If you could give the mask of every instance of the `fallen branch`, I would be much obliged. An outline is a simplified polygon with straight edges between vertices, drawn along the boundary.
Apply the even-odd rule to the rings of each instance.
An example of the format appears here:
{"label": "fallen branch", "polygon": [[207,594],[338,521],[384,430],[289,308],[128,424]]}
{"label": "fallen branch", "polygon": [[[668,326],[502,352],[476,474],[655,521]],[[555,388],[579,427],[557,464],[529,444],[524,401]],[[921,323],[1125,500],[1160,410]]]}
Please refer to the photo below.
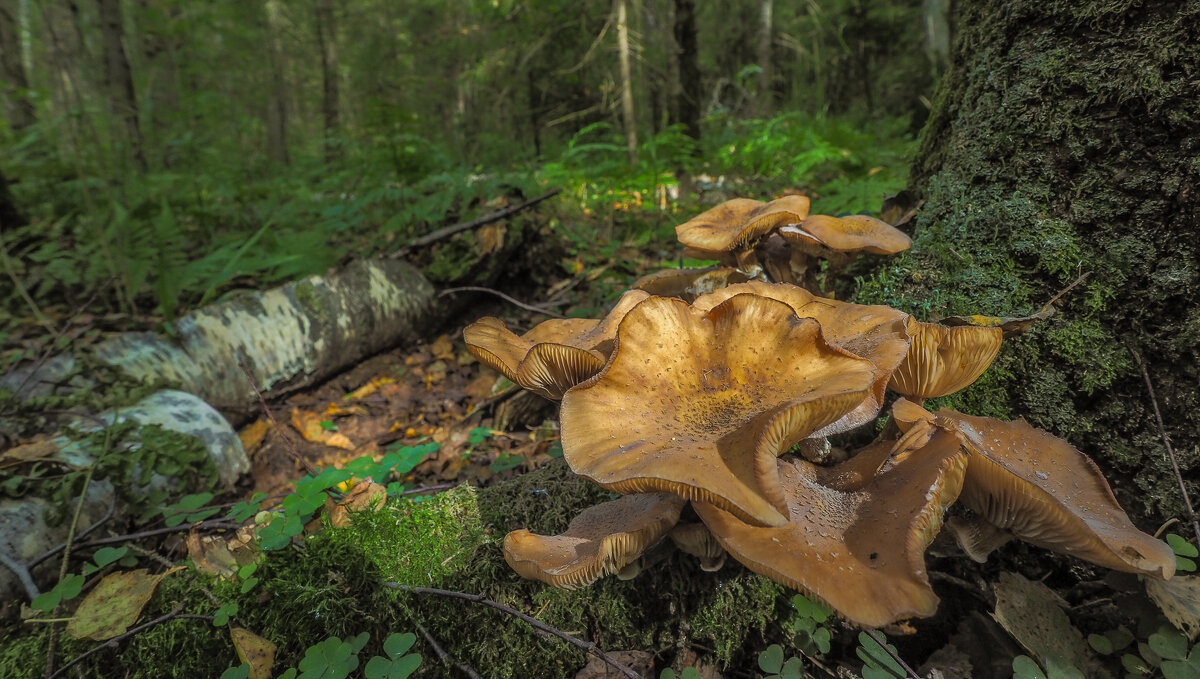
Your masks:
{"label": "fallen branch", "polygon": [[[243,525],[226,520],[222,519],[212,519],[194,524],[183,524],[171,527],[166,527],[146,530],[128,534],[95,539],[75,544],[75,548],[91,547],[135,541],[156,536],[188,531],[194,528],[203,529],[230,530],[236,530]],[[29,562],[28,567],[33,568],[63,550],[63,544],[51,549]]]}
{"label": "fallen branch", "polygon": [[418,624],[417,629],[429,644],[443,665],[447,667],[453,667],[458,669],[472,679],[482,679],[481,675],[475,670],[471,666],[453,661],[448,654],[437,641],[422,625]]}
{"label": "fallen branch", "polygon": [[1142,374],[1150,398],[1158,429],[1180,490],[1196,538],[1200,538],[1200,524],[1186,488],[1174,451],[1168,436],[1148,371],[1141,357],[1128,342],[1124,342],[1127,349],[1132,355]]}
{"label": "fallen branch", "polygon": [[461,292],[480,292],[494,295],[514,305],[526,310],[558,318],[565,318],[565,316],[543,308],[524,303],[502,292],[485,287],[471,286],[465,286],[461,287],[448,288],[439,292],[438,297],[440,297]]}
{"label": "fallen branch", "polygon": [[393,581],[388,581],[384,584],[389,588],[421,594],[430,594],[464,600],[480,604],[518,618],[540,631],[553,635],[597,657],[630,679],[642,679],[640,675],[632,669],[609,656],[594,643],[581,640],[546,624],[528,615],[510,607],[488,599],[482,595],[399,584]]}
{"label": "fallen branch", "polygon": [[547,193],[524,202],[489,214],[469,222],[461,223],[442,228],[413,240],[388,256],[392,258],[400,258],[410,250],[425,246],[460,232],[500,220],[559,194],[562,189],[555,189]]}

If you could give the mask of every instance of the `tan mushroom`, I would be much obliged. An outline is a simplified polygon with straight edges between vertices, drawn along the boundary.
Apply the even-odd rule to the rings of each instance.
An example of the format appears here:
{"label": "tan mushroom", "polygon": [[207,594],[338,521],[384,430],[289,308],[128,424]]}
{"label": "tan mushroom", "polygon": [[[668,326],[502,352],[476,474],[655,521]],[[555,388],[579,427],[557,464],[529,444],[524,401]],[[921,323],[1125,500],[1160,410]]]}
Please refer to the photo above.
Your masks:
{"label": "tan mushroom", "polygon": [[670,531],[669,536],[679,550],[700,559],[702,572],[714,572],[720,570],[725,562],[727,553],[705,525],[701,523],[678,524]]}
{"label": "tan mushroom", "polygon": [[786,521],[775,458],[788,448],[859,404],[876,376],[871,362],[825,343],[815,320],[796,318],[791,307],[773,299],[743,293],[705,311],[676,300],[652,297],[637,305],[621,322],[615,351],[602,372],[566,393],[560,413],[564,456],[575,472],[617,492],[667,491],[716,504],[757,525],[780,525]]}
{"label": "tan mushroom", "polygon": [[782,227],[779,232],[787,240],[809,245],[816,244],[837,252],[853,252],[864,251],[875,254],[891,255],[906,250],[911,246],[911,239],[900,230],[881,220],[864,215],[852,215],[844,217],[836,217],[825,215],[811,215],[798,225]]}
{"label": "tan mushroom", "polygon": [[469,350],[484,364],[500,372],[520,386],[551,400],[561,399],[566,390],[598,372],[611,352],[620,320],[633,306],[650,295],[644,291],[632,290],[625,293],[604,319],[556,319],[543,322],[522,336],[512,333],[501,320],[493,317],[482,318],[464,329],[464,340]]}
{"label": "tan mushroom", "polygon": [[1117,570],[1166,579],[1175,572],[1175,557],[1169,545],[1138,530],[1120,507],[1108,484],[1093,461],[1068,443],[1021,420],[1011,422],[965,415],[946,408],[936,413],[936,425],[958,434],[971,455],[960,501],[991,524],[1033,544]]}
{"label": "tan mushroom", "polygon": [[503,550],[506,561],[521,577],[539,580],[562,589],[574,589],[588,585],[604,575],[616,573],[637,559],[648,548],[660,540],[677,522],[684,503],[682,499],[667,493],[645,493],[626,496],[588,508],[573,519],[564,533],[556,536],[540,536],[523,529],[511,532],[504,539]]}
{"label": "tan mushroom", "polygon": [[778,300],[791,306],[798,317],[815,319],[820,323],[822,335],[827,342],[871,361],[877,367],[877,376],[867,396],[852,411],[812,435],[827,436],[847,431],[873,420],[880,410],[891,375],[904,360],[909,351],[908,320],[912,317],[888,306],[854,304],[819,297],[801,287],[787,284],[752,281],[745,283],[732,285],[696,299],[694,307],[708,309],[737,294],[750,293]]}
{"label": "tan mushroom", "polygon": [[727,265],[749,270],[759,264],[754,249],[759,240],[769,235],[781,225],[802,222],[808,214],[809,198],[791,194],[767,203],[751,199],[737,198],[720,204],[676,227],[677,240],[685,246],[685,255],[706,259],[716,259]]}
{"label": "tan mushroom", "polygon": [[943,513],[959,494],[967,458],[956,436],[925,423],[895,443],[888,461],[869,483],[857,491],[839,491],[820,484],[817,468],[803,460],[778,461],[787,500],[789,523],[781,527],[753,528],[729,513],[702,502],[692,503],[698,514],[731,556],[752,570],[821,599],[849,621],[865,627],[880,627],[908,618],[929,616],[935,612],[939,600],[929,585],[923,553],[941,527]]}
{"label": "tan mushroom", "polygon": [[910,318],[908,322],[908,333],[912,339],[908,354],[892,375],[888,386],[894,391],[918,402],[956,392],[972,384],[990,365],[997,355],[1002,344],[1003,332],[1000,327],[967,326],[947,327],[938,324],[920,322]]}
{"label": "tan mushroom", "polygon": [[960,516],[950,517],[946,524],[945,529],[953,538],[960,548],[969,558],[978,563],[986,562],[988,555],[1011,540],[1014,536],[1009,532],[977,516],[966,517]]}

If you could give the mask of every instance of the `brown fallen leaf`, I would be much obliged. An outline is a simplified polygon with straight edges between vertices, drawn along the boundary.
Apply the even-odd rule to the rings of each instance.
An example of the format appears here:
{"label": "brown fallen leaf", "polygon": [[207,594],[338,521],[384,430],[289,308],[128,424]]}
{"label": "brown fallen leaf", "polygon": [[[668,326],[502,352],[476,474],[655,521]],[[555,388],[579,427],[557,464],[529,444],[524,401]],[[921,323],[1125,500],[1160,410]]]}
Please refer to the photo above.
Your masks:
{"label": "brown fallen leaf", "polygon": [[[639,674],[646,677],[652,676],[653,654],[645,651],[633,650],[629,651],[611,651],[607,653],[611,658],[629,667]],[[574,679],[614,679],[624,675],[600,658],[596,657],[591,657],[586,665],[576,673]]]}
{"label": "brown fallen leaf", "polygon": [[1200,632],[1200,576],[1183,576],[1177,575],[1171,579],[1163,581],[1146,578],[1145,586],[1149,596],[1173,625],[1186,634],[1191,641],[1195,641]]}
{"label": "brown fallen leaf", "polygon": [[0,454],[0,469],[15,466],[25,463],[51,459],[56,455],[59,449],[57,444],[50,438],[45,438],[13,447]]}
{"label": "brown fallen leaf", "polygon": [[270,679],[276,652],[276,645],[269,641],[243,628],[230,627],[230,635],[239,659],[250,667],[249,679]]}
{"label": "brown fallen leaf", "polygon": [[177,567],[156,575],[149,575],[146,569],[112,573],[104,577],[99,583],[82,601],[67,626],[68,634],[77,639],[88,639],[103,641],[122,634],[136,621],[145,605],[153,594],[159,582],[168,575],[184,567]]}
{"label": "brown fallen leaf", "polygon": [[1029,580],[1016,573],[1002,572],[994,588],[996,599],[995,620],[1035,658],[1043,663],[1052,658],[1086,673],[1092,663],[1090,652],[1082,634],[1071,622],[1063,608],[1063,602],[1050,588],[1039,582]]}
{"label": "brown fallen leaf", "polygon": [[248,456],[252,456],[258,451],[271,427],[270,421],[264,418],[257,421],[238,432],[238,435],[244,449]]}
{"label": "brown fallen leaf", "polygon": [[485,225],[477,230],[476,235],[476,239],[480,250],[480,254],[487,255],[501,250],[503,247],[507,230],[503,222],[499,222],[491,224]]}
{"label": "brown fallen leaf", "polygon": [[298,408],[293,408],[291,415],[291,423],[305,440],[315,443],[320,443],[328,446],[350,450],[354,449],[354,445],[345,435],[338,432],[326,430],[322,425],[322,417],[310,411],[303,411]]}
{"label": "brown fallen leaf", "polygon": [[332,506],[329,510],[330,524],[335,527],[344,527],[350,524],[350,512],[376,511],[381,508],[386,500],[387,494],[386,487],[370,480],[359,483],[353,487],[340,503]]}

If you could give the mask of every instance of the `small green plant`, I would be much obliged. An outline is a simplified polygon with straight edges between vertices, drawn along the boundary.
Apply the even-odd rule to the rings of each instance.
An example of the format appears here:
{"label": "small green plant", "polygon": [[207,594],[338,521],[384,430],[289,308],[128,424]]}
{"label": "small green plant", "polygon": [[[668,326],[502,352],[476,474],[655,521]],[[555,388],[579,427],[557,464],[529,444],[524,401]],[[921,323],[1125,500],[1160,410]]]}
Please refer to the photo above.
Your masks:
{"label": "small green plant", "polygon": [[669,668],[663,669],[659,676],[659,679],[701,679],[701,675],[697,669],[693,667],[688,667],[683,669],[681,673],[677,675],[673,669]]}
{"label": "small green plant", "polygon": [[204,520],[213,516],[219,512],[219,508],[209,508],[205,506],[214,498],[214,493],[204,492],[186,495],[175,503],[162,508],[150,510],[143,518],[149,518],[160,513],[165,517],[164,525],[171,527],[186,523],[193,523]]}
{"label": "small green plant", "polygon": [[103,547],[97,551],[93,556],[93,561],[84,565],[83,574],[85,576],[91,575],[109,564],[116,563],[125,567],[130,567],[136,564],[137,559],[129,553],[129,547]]}
{"label": "small green plant", "polygon": [[79,595],[85,582],[85,576],[78,574],[70,574],[57,583],[54,588],[47,592],[42,593],[33,599],[31,607],[36,610],[46,613],[53,611],[61,602],[73,599]]}
{"label": "small green plant", "polygon": [[765,679],[802,679],[805,675],[802,661],[796,657],[792,657],[785,660],[783,648],[777,644],[772,644],[758,655],[758,666],[764,672],[768,673]]}
{"label": "small green plant", "polygon": [[419,667],[422,661],[421,655],[407,652],[414,646],[416,638],[412,632],[403,634],[395,633],[388,636],[382,644],[387,657],[377,656],[371,658],[364,669],[365,679],[406,679]]}
{"label": "small green plant", "polygon": [[855,651],[864,664],[861,672],[863,679],[903,679],[908,675],[901,665],[895,660],[896,648],[889,643],[886,650],[870,635],[865,631],[858,634],[859,647]]}
{"label": "small green plant", "polygon": [[1012,663],[1014,679],[1084,679],[1084,674],[1069,664],[1052,657],[1046,660],[1045,670],[1031,657],[1024,655],[1019,655],[1014,658]]}
{"label": "small green plant", "polygon": [[1177,571],[1184,572],[1194,572],[1198,568],[1194,560],[1200,553],[1196,546],[1181,536],[1173,533],[1169,533],[1164,537],[1173,550],[1176,556]]}
{"label": "small green plant", "polygon": [[331,637],[308,648],[305,655],[296,668],[290,668],[280,676],[280,679],[344,679],[360,665],[358,655],[369,639],[369,634],[364,632],[344,642],[340,637]]}
{"label": "small green plant", "polygon": [[791,625],[792,630],[795,634],[795,643],[804,653],[814,655],[822,655],[830,652],[832,635],[829,628],[824,625],[832,615],[832,610],[826,606],[803,595],[797,594],[791,598],[790,602],[795,612]]}
{"label": "small green plant", "polygon": [[1143,642],[1137,643],[1136,654],[1131,652],[1123,654],[1121,660],[1127,679],[1136,679],[1153,676],[1158,672],[1166,679],[1200,679],[1200,649],[1190,644],[1187,636],[1172,626],[1164,623]]}

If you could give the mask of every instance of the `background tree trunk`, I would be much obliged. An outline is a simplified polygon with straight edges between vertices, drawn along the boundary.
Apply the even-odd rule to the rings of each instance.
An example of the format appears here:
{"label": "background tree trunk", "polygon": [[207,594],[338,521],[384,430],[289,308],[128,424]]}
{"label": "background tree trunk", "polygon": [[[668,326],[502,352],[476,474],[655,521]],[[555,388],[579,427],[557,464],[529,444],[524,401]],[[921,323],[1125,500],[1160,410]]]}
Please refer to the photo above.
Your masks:
{"label": "background tree trunk", "polygon": [[339,133],[339,98],[337,45],[336,41],[337,31],[333,0],[317,0],[316,11],[317,34],[321,59],[323,86],[322,108],[324,127],[325,157],[328,163],[337,158],[336,139]]}
{"label": "background tree trunk", "polygon": [[5,110],[12,128],[19,131],[35,123],[35,113],[32,103],[27,95],[29,85],[21,53],[21,42],[19,38],[18,6],[15,0],[0,0],[0,81],[3,81],[3,96],[5,104]]}
{"label": "background tree trunk", "polygon": [[759,32],[757,50],[757,60],[760,70],[758,76],[758,87],[756,107],[757,114],[762,116],[769,115],[772,108],[771,71],[773,36],[773,0],[760,0],[760,13]]}
{"label": "background tree trunk", "polygon": [[636,112],[634,105],[631,66],[630,45],[628,32],[626,0],[616,0],[617,28],[619,60],[621,81],[622,118],[629,161],[630,165],[637,165],[637,150]]}
{"label": "background tree trunk", "polygon": [[266,110],[267,156],[278,163],[287,164],[289,160],[287,141],[287,88],[284,75],[284,56],[280,34],[283,29],[278,0],[265,0],[264,5],[268,60],[268,80]]}
{"label": "background tree trunk", "polygon": [[120,0],[97,0],[98,11],[103,44],[104,82],[109,94],[110,109],[114,117],[123,125],[130,155],[139,169],[146,170],[143,139],[138,119],[138,106],[132,73],[124,44],[123,18]]}
{"label": "background tree trunk", "polygon": [[4,175],[0,172],[0,231],[6,228],[14,228],[26,224],[26,220],[18,209],[13,198],[7,181]]}
{"label": "background tree trunk", "polygon": [[700,108],[703,95],[699,62],[694,0],[675,0],[675,18],[674,31],[678,54],[678,69],[680,90],[678,100],[678,121],[684,124],[689,135],[696,139],[700,139]]}
{"label": "background tree trunk", "polygon": [[925,197],[911,253],[877,271],[860,292],[860,300],[890,301],[928,317],[964,314],[1020,315],[1037,309],[1082,272],[1091,277],[1057,304],[1060,312],[1028,334],[1008,342],[982,382],[948,401],[967,412],[1011,418],[1020,416],[1067,439],[1098,460],[1130,513],[1159,520],[1173,515],[1186,518],[1159,432],[1148,391],[1133,352],[1146,362],[1164,422],[1194,498],[1200,454],[1200,197],[1200,112],[1194,85],[1200,73],[1200,6],[1160,2],[1121,8],[1102,2],[987,1],[955,3],[953,64],[940,88],[914,167],[911,186]]}

